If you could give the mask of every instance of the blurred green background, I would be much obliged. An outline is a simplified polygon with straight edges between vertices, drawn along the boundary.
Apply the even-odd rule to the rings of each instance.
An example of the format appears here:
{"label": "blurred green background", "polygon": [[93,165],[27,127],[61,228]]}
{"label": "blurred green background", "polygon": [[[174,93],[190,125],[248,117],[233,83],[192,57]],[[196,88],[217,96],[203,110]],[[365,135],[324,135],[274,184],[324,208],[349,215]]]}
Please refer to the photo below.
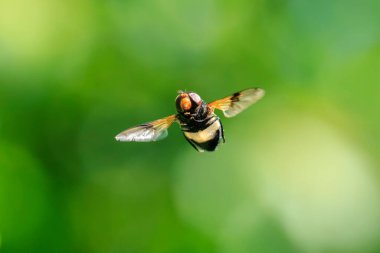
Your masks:
{"label": "blurred green background", "polygon": [[[101,1],[79,0],[0,0],[0,252],[171,253],[327,252],[380,252],[380,1],[237,0],[233,1],[201,0],[184,1],[162,0],[117,0]],[[174,99],[178,89],[194,90],[209,102],[248,87],[263,87],[267,93],[263,100],[234,119],[225,119],[220,113],[225,131],[226,143],[213,153],[197,153],[184,139],[177,124],[171,128],[167,140],[151,143],[120,143],[113,140],[116,134],[129,127],[175,113]]]}

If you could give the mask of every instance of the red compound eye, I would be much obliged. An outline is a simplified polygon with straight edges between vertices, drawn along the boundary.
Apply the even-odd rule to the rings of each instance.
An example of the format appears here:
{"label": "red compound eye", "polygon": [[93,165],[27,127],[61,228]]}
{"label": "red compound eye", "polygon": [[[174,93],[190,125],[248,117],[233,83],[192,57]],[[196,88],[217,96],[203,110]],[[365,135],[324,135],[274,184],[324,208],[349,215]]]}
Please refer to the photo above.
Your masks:
{"label": "red compound eye", "polygon": [[183,111],[185,111],[189,110],[192,106],[191,99],[190,101],[189,97],[185,97],[181,99],[180,105]]}

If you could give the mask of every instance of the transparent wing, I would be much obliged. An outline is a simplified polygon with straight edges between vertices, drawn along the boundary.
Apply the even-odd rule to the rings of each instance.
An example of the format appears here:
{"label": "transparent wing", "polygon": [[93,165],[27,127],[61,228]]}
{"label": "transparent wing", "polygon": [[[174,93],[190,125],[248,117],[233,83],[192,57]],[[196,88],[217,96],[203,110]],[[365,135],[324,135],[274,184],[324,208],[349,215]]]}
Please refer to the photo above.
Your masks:
{"label": "transparent wing", "polygon": [[235,116],[259,100],[265,95],[265,91],[260,88],[251,88],[238,92],[237,92],[232,95],[212,102],[207,105],[213,109],[217,109],[222,110],[224,115],[229,118]]}
{"label": "transparent wing", "polygon": [[171,116],[150,122],[130,128],[118,134],[115,138],[117,141],[128,142],[145,142],[156,141],[160,140],[164,138],[169,134],[167,130],[172,124],[175,121],[176,117],[175,115],[171,115]]}

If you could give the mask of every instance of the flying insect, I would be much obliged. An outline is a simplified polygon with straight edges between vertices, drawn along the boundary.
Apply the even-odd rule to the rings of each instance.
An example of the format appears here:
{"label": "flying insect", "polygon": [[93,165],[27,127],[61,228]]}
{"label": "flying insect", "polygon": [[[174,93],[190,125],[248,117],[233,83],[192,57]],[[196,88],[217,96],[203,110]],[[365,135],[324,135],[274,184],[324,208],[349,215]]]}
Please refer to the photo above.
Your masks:
{"label": "flying insect", "polygon": [[230,118],[235,116],[262,98],[266,92],[260,88],[249,88],[210,103],[206,103],[197,93],[190,91],[189,92],[179,91],[175,101],[176,109],[177,113],[170,116],[136,126],[128,129],[118,134],[115,138],[117,141],[128,142],[146,142],[157,141],[167,137],[168,133],[167,129],[175,122],[178,122],[186,140],[199,152],[210,151],[214,151],[220,143],[225,142],[223,128],[221,121],[218,116],[214,113],[215,109],[221,110],[226,118]]}

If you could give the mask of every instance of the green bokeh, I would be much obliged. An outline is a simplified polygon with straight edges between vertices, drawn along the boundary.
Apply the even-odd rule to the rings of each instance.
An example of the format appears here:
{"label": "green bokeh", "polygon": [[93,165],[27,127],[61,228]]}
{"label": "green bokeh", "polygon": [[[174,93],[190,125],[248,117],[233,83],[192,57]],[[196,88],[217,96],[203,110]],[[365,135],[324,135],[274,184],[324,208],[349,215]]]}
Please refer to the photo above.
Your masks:
{"label": "green bokeh", "polygon": [[[355,1],[248,0],[227,1],[205,0],[185,1],[159,0],[99,1],[1,0],[0,5],[0,252],[84,252],[179,253],[321,252],[325,253],[380,252],[380,222],[380,2],[375,0]],[[114,140],[114,135],[129,127],[175,113],[174,101],[177,90],[194,90],[209,102],[245,88],[258,86],[266,89],[266,96],[259,103],[235,118],[227,119],[220,114],[225,131],[226,142],[214,153],[197,153],[184,139],[177,124],[170,128],[168,139],[152,143],[119,143]]]}

